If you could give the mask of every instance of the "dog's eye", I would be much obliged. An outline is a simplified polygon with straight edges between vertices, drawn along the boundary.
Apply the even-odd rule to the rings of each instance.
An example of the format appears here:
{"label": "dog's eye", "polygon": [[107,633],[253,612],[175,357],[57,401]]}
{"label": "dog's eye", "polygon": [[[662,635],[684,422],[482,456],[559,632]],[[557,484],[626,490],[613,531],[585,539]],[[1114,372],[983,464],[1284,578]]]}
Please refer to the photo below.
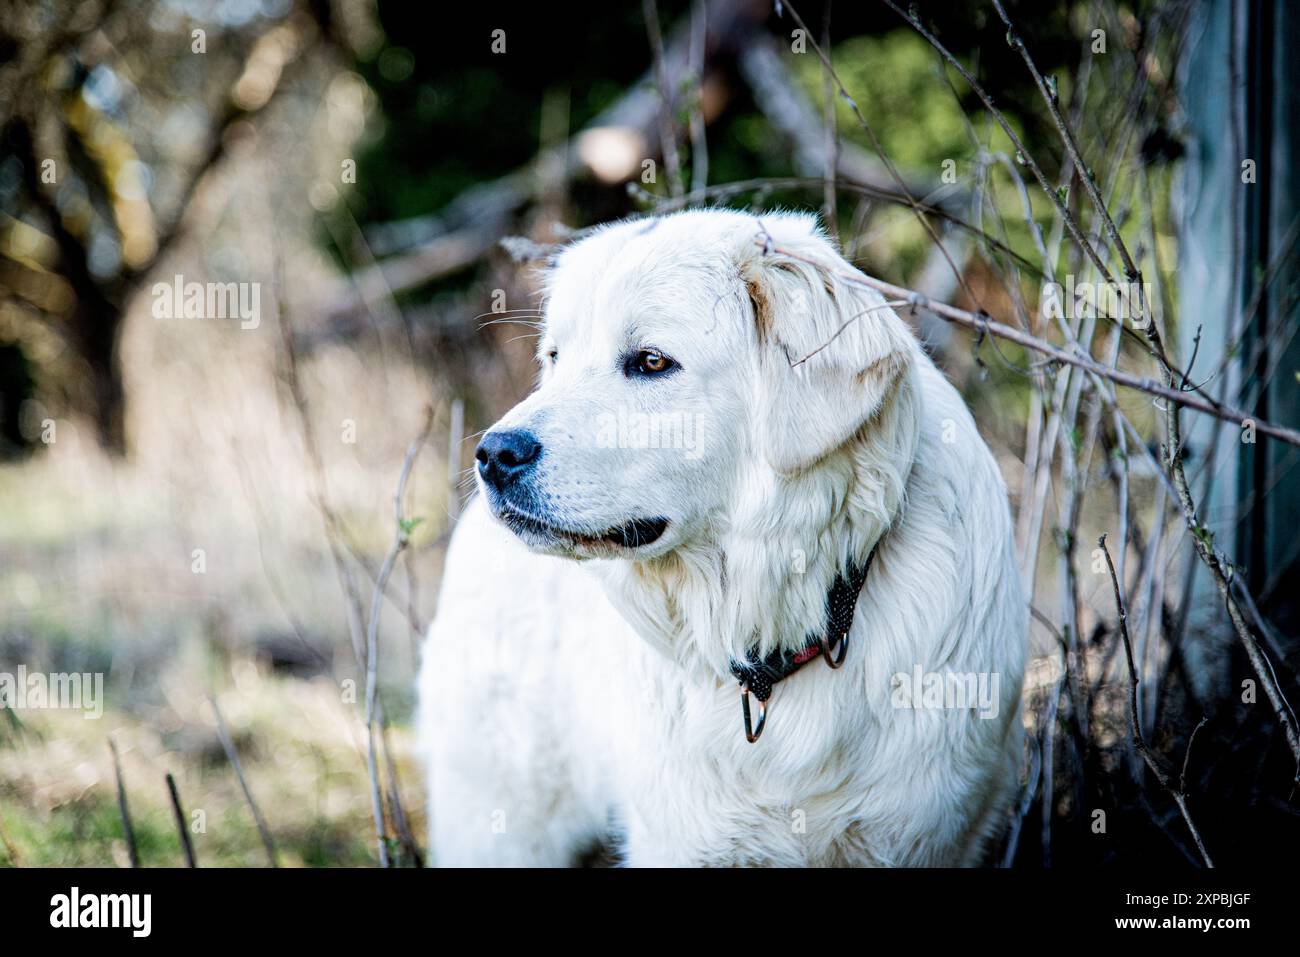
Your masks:
{"label": "dog's eye", "polygon": [[677,368],[678,364],[670,357],[655,350],[642,350],[630,357],[625,367],[625,372],[630,376],[635,375],[650,377],[663,375]]}
{"label": "dog's eye", "polygon": [[557,361],[558,355],[558,350],[553,347],[547,351],[546,356],[548,361],[553,364]]}

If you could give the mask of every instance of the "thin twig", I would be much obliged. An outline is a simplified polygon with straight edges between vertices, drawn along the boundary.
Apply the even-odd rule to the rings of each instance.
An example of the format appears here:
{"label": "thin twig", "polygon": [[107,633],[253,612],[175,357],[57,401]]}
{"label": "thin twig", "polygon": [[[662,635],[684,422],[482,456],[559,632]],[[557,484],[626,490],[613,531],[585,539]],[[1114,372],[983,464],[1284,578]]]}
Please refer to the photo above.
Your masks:
{"label": "thin twig", "polygon": [[790,368],[794,369],[816,356],[832,343],[852,324],[870,313],[899,306],[906,305],[906,300],[892,300],[856,313],[841,324],[832,336],[812,351],[797,360],[790,363]]}
{"label": "thin twig", "polygon": [[1041,750],[1035,737],[1025,732],[1025,748],[1027,753],[1028,765],[1026,772],[1026,781],[1020,796],[1010,816],[1011,820],[1009,835],[1000,862],[1001,868],[1009,868],[1013,866],[1017,852],[1024,822],[1033,804],[1033,799],[1037,790],[1041,776],[1042,764]]}
{"label": "thin twig", "polygon": [[132,868],[139,868],[141,864],[126,795],[119,753],[115,742],[110,735],[108,742],[112,757],[115,772],[117,800],[129,856]]}
{"label": "thin twig", "polygon": [[388,775],[388,794],[394,827],[402,844],[406,849],[410,862],[417,868],[423,868],[424,864],[423,854],[410,826],[401,796],[401,791],[396,762],[393,757],[390,746],[387,723],[380,719],[379,730],[385,765]]}
{"label": "thin twig", "polygon": [[197,868],[196,856],[182,806],[176,783],[172,774],[168,771],[166,779],[175,820],[188,867]]}
{"label": "thin twig", "polygon": [[704,88],[705,54],[707,43],[707,12],[704,0],[695,0],[691,13],[691,29],[689,59],[696,86],[689,116],[689,127],[692,167],[691,190],[703,189],[707,184],[709,159],[707,144],[706,121],[704,115]]}
{"label": "thin twig", "polygon": [[1186,778],[1193,745],[1197,734],[1208,721],[1207,717],[1202,717],[1190,735],[1185,753],[1179,781],[1179,790],[1186,793]]}
{"label": "thin twig", "polygon": [[1127,612],[1104,533],[1098,540],[1098,545],[1103,551],[1109,572],[1117,608],[1121,637],[1124,645],[1130,681],[1130,727],[1135,749],[1144,760],[1162,787],[1170,794],[1178,808],[1196,844],[1207,867],[1214,867],[1200,834],[1189,812],[1185,793],[1181,787],[1176,787],[1156,755],[1149,748],[1142,733],[1139,719],[1138,690],[1139,680],[1135,664],[1133,650],[1127,627]]}
{"label": "thin twig", "polygon": [[245,777],[234,743],[218,706],[215,696],[210,696],[209,700],[215,718],[219,738],[228,759],[236,775],[252,814],[271,867],[278,868],[278,857],[269,830]]}
{"label": "thin twig", "polygon": [[656,81],[661,100],[659,115],[659,123],[662,153],[671,194],[675,196],[683,196],[684,190],[681,175],[680,159],[677,147],[677,137],[673,113],[676,99],[673,93],[667,71],[662,34],[656,8],[656,0],[643,0],[643,13],[653,55]]}
{"label": "thin twig", "polygon": [[1051,832],[1055,805],[1054,762],[1054,749],[1059,711],[1059,703],[1068,672],[1068,647],[1062,647],[1062,673],[1050,686],[1041,730],[1041,781],[1042,779],[1040,842],[1043,868],[1050,868],[1052,860],[1052,845]]}
{"label": "thin twig", "polygon": [[376,741],[376,715],[378,660],[378,628],[384,591],[398,556],[408,547],[414,523],[405,519],[403,503],[406,485],[415,460],[433,427],[433,410],[429,407],[426,411],[424,425],[416,438],[407,449],[394,498],[394,509],[396,526],[395,539],[385,558],[375,583],[368,622],[366,650],[366,718],[368,741],[368,764],[370,779],[372,805],[380,863],[385,868],[390,866],[385,825],[381,783],[379,778]]}
{"label": "thin twig", "polygon": [[[823,196],[823,217],[828,234],[839,246],[839,228],[837,208],[836,171],[839,160],[839,140],[833,83],[829,71],[822,71],[822,87],[824,107],[825,164]],[[833,5],[831,0],[827,0],[823,15],[822,45],[829,61],[831,45],[830,25]]]}

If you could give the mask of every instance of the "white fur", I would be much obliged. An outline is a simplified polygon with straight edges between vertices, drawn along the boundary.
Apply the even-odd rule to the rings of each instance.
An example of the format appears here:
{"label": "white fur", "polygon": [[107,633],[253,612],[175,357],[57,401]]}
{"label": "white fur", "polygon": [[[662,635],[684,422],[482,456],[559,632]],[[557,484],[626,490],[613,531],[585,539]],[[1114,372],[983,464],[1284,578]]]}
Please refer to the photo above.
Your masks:
{"label": "white fur", "polygon": [[[1023,742],[1019,713],[1026,608],[1014,560],[1006,495],[997,467],[959,396],[878,294],[844,280],[852,271],[806,216],[699,211],[614,225],[564,251],[550,274],[540,387],[493,428],[528,428],[545,446],[528,490],[527,512],[570,532],[591,536],[635,518],[668,518],[660,540],[632,550],[558,534],[511,533],[493,519],[482,494],[470,504],[451,543],[438,612],[426,645],[420,683],[420,730],[429,770],[432,855],[438,864],[568,865],[583,848],[604,838],[632,865],[940,865],[977,863],[1001,824]],[[827,590],[847,558],[862,561],[879,539],[879,550],[858,603],[846,664],[836,672],[815,660],[775,687],[764,735],[752,745],[743,736],[737,685],[726,666],[751,646],[797,648],[822,628]],[[997,675],[996,718],[962,708],[897,708],[893,677],[923,672]],[[693,449],[634,448],[610,440],[609,424],[639,413],[696,417]],[[648,347],[674,357],[682,368],[652,381],[625,376],[622,357]]]}

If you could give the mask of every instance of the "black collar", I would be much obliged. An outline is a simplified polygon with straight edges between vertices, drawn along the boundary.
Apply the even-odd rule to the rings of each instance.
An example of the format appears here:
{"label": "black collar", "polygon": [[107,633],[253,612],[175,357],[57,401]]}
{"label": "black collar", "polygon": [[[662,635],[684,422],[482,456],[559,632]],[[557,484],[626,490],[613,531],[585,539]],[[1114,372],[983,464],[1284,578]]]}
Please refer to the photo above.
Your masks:
{"label": "black collar", "polygon": [[[838,668],[844,661],[857,601],[878,548],[878,541],[860,567],[850,561],[845,572],[838,573],[827,595],[826,625],[822,634],[810,633],[802,649],[791,651],[778,649],[761,658],[752,648],[743,661],[731,661],[730,671],[739,680],[746,738],[753,744],[761,735],[765,725],[767,700],[771,697],[774,685],[792,674],[805,664],[820,655],[832,669]],[[751,726],[750,694],[759,701],[759,719],[756,727]]]}

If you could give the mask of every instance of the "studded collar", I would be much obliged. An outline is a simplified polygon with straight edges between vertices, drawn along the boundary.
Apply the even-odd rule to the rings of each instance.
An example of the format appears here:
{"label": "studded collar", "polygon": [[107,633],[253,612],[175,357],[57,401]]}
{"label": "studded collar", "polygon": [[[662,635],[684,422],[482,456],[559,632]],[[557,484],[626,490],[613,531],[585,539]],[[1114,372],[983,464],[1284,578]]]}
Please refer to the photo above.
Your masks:
{"label": "studded collar", "polygon": [[[746,739],[751,743],[758,740],[766,723],[766,703],[771,696],[775,684],[788,677],[808,662],[821,656],[832,669],[837,669],[844,661],[857,601],[879,545],[877,541],[861,567],[850,561],[845,571],[838,573],[827,595],[825,628],[822,632],[809,634],[803,647],[794,651],[779,649],[761,657],[754,648],[750,650],[743,661],[732,660],[729,668],[739,682]],[[759,714],[756,726],[751,723],[750,696],[758,701]]]}

